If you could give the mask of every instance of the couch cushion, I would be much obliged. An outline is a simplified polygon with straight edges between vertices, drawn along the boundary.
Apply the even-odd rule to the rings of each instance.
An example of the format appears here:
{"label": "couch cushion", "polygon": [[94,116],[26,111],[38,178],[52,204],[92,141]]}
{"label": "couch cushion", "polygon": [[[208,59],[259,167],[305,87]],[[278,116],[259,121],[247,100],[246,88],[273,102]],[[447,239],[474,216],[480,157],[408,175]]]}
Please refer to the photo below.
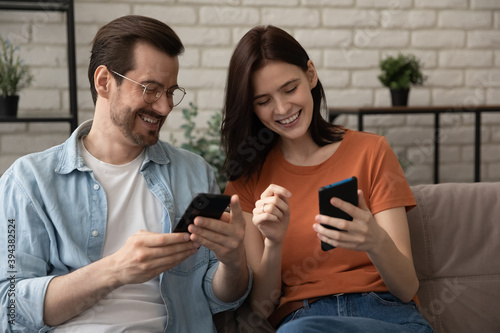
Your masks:
{"label": "couch cushion", "polygon": [[500,320],[498,314],[500,307],[500,234],[500,183],[463,183],[455,184],[420,185],[411,187],[418,206],[408,213],[408,218],[415,266],[420,283],[420,288],[418,293],[422,313],[432,324],[436,332],[500,332]]}

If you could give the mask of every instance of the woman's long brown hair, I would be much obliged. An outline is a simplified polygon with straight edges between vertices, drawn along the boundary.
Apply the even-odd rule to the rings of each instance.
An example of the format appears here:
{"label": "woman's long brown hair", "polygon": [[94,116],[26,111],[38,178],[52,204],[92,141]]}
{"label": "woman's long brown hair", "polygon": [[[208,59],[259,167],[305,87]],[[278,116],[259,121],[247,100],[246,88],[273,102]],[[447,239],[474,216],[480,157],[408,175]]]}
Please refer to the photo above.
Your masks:
{"label": "woman's long brown hair", "polygon": [[[255,173],[259,173],[269,152],[274,146],[278,139],[278,135],[263,125],[254,112],[253,101],[254,92],[251,79],[253,73],[264,65],[268,61],[278,61],[296,65],[306,72],[309,57],[301,45],[289,34],[283,30],[274,26],[259,26],[252,29],[244,35],[236,47],[231,58],[228,73],[224,109],[224,117],[221,129],[221,135],[222,145],[226,153],[225,168],[229,180],[233,181],[241,177],[249,178]],[[328,122],[321,117],[321,107],[326,107],[325,94],[321,83],[318,79],[316,87],[311,90],[314,102],[313,115],[309,130],[315,143],[321,146],[342,140],[344,129]]]}

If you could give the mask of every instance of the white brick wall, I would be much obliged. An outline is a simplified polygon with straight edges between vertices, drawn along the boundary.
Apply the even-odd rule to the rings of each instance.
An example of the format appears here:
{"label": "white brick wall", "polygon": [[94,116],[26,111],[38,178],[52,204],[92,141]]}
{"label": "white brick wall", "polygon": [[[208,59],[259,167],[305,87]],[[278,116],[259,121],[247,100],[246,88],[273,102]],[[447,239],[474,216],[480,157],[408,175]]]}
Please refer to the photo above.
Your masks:
{"label": "white brick wall", "polygon": [[449,28],[456,28],[460,29],[465,27],[467,29],[484,28],[488,29],[492,24],[492,19],[493,19],[491,11],[478,11],[456,10],[451,10],[449,11],[443,11],[439,13],[438,27]]}
{"label": "white brick wall", "polygon": [[[389,92],[377,80],[379,61],[388,54],[413,53],[422,60],[428,80],[423,87],[413,88],[410,94],[410,105],[459,105],[500,104],[500,1],[494,0],[187,0],[75,0],[77,73],[79,121],[90,119],[94,112],[88,86],[87,71],[90,42],[100,26],[117,17],[128,14],[136,14],[152,16],[170,24],[183,40],[187,50],[180,60],[179,83],[189,90],[183,106],[193,101],[201,111],[197,123],[203,126],[210,115],[221,110],[228,62],[235,45],[248,29],[258,24],[275,24],[292,33],[304,46],[315,63],[327,94],[329,106],[390,106]],[[27,115],[68,113],[68,92],[65,17],[61,13],[0,11],[0,34],[20,44],[22,56],[33,68],[35,79],[34,85],[21,93],[20,113]],[[412,184],[433,182],[433,115],[405,115],[399,116],[365,116],[365,129],[387,136],[395,151],[412,164],[406,175]],[[473,181],[473,133],[474,119],[472,113],[442,117],[443,133],[441,140],[441,181]],[[44,149],[63,141],[69,135],[69,125],[62,123],[0,123],[0,174],[20,155]],[[482,180],[500,181],[500,113],[484,113],[482,121]],[[180,108],[170,114],[161,138],[182,140]],[[350,128],[357,128],[357,118],[352,116],[340,116],[337,121]]]}
{"label": "white brick wall", "polygon": [[426,49],[431,48],[431,49],[450,48],[462,48],[465,46],[465,42],[466,32],[458,30],[440,30],[434,29],[430,30],[414,31],[412,34],[412,46],[414,47]]}

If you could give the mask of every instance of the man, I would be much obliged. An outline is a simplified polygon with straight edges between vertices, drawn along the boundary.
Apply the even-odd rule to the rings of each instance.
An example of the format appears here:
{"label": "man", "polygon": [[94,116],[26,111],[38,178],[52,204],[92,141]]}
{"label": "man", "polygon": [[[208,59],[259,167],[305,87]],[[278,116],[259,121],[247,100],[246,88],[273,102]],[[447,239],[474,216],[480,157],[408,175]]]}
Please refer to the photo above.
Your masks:
{"label": "man", "polygon": [[170,233],[196,193],[218,192],[213,171],[207,163],[198,156],[159,140],[159,131],[173,107],[179,103],[185,92],[177,83],[179,65],[177,56],[183,52],[183,45],[177,36],[168,26],[154,19],[138,16],[125,16],[111,22],[100,29],[94,39],[89,69],[89,77],[95,108],[94,119],[81,125],[65,143],[40,153],[28,155],[16,161],[0,180],[0,294],[3,331],[30,332],[44,332],[54,327],[56,332],[215,332],[211,314],[238,307],[246,296],[251,283],[243,246],[244,223],[237,195],[231,199],[231,213],[226,213],[218,220],[198,217],[189,228],[190,233]]}

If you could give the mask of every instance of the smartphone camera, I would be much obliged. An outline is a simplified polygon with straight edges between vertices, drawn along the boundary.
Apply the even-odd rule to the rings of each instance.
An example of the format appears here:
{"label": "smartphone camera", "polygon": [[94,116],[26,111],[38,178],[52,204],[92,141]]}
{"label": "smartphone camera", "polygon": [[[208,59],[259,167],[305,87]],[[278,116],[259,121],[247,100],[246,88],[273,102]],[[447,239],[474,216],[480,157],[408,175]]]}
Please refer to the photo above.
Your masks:
{"label": "smartphone camera", "polygon": [[195,203],[195,207],[198,209],[202,209],[208,206],[209,202],[208,198],[205,196],[201,196],[196,198],[197,199]]}

